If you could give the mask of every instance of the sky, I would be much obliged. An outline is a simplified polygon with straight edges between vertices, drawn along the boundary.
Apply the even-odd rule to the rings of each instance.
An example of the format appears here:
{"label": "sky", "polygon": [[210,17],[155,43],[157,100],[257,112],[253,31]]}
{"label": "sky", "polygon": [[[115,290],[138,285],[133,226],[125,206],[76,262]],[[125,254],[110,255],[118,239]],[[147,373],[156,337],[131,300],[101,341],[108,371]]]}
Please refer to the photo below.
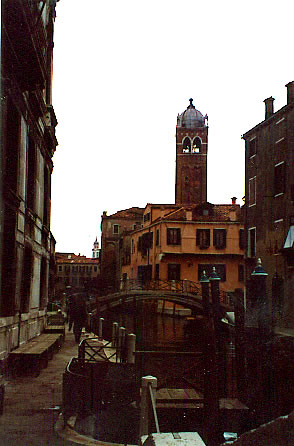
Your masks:
{"label": "sky", "polygon": [[175,141],[177,115],[186,109],[192,96],[196,108],[208,116],[208,202],[228,204],[233,196],[237,196],[237,203],[242,205],[244,193],[244,164],[245,150],[242,135],[264,119],[264,99],[273,95],[275,112],[286,104],[286,84],[294,79],[293,36],[294,1],[250,0],[205,0],[114,0],[110,1],[90,0],[60,0],[56,7],[53,66],[53,104],[58,121],[56,133],[59,144],[53,158],[51,230],[56,240],[56,252],[73,252],[91,257],[95,237],[100,242],[101,214],[106,210],[108,215],[133,206],[145,207],[146,203],[174,203],[176,146]]}

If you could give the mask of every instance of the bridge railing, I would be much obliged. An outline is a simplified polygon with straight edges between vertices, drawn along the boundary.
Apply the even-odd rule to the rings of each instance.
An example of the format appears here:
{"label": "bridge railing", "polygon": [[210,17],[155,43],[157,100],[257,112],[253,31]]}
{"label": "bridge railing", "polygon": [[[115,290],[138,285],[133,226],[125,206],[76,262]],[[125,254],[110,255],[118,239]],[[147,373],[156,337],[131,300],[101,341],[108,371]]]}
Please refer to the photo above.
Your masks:
{"label": "bridge railing", "polygon": [[175,291],[179,293],[188,293],[201,295],[200,287],[197,283],[187,280],[159,280],[153,279],[149,280],[127,279],[125,280],[121,280],[120,285],[120,291],[138,291],[142,290],[147,291]]}

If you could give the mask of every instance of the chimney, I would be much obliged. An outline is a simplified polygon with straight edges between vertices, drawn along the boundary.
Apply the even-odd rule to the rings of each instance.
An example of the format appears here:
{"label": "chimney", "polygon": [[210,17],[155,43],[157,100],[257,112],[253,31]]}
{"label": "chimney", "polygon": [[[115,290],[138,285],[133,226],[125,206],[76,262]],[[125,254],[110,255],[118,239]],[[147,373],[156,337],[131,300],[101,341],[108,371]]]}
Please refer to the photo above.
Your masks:
{"label": "chimney", "polygon": [[192,221],[192,210],[189,209],[189,211],[187,208],[186,213],[186,220],[188,221]]}
{"label": "chimney", "polygon": [[237,196],[236,198],[235,196],[231,198],[233,206],[234,205],[236,204]]}
{"label": "chimney", "polygon": [[264,100],[265,106],[265,119],[267,119],[273,115],[274,113],[274,98],[272,97],[270,97]]}
{"label": "chimney", "polygon": [[294,81],[292,81],[285,85],[287,89],[287,104],[293,103],[294,101]]}

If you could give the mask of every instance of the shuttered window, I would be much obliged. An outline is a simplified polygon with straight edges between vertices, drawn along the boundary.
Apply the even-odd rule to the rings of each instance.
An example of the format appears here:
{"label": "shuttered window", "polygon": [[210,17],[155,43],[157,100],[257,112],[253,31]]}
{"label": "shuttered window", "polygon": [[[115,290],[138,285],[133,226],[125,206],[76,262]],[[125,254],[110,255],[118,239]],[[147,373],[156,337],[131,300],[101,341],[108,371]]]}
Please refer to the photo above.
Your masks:
{"label": "shuttered window", "polygon": [[200,249],[207,249],[210,245],[210,229],[197,229],[196,234],[196,245],[200,247]]}
{"label": "shuttered window", "polygon": [[179,228],[167,228],[167,244],[170,245],[180,245],[181,243],[181,229]]}
{"label": "shuttered window", "polygon": [[216,249],[222,249],[226,248],[226,230],[224,229],[214,229],[213,232],[213,245],[214,245]]}

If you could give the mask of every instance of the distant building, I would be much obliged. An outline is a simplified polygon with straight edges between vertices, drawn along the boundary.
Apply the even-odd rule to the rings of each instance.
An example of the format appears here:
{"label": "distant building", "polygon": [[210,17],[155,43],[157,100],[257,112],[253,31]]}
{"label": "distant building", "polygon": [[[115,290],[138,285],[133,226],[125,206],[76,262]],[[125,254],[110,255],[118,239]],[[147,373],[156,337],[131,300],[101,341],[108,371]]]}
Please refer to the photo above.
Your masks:
{"label": "distant building", "polygon": [[143,208],[134,207],[119,211],[109,216],[104,211],[101,220],[101,279],[105,286],[113,286],[120,280],[121,272],[121,266],[120,249],[122,244],[123,236],[129,233],[142,225],[142,218],[144,210]]}
{"label": "distant building", "polygon": [[99,242],[97,240],[97,236],[96,239],[93,245],[92,253],[92,257],[93,259],[97,259],[100,258],[100,253]]}
{"label": "distant building", "polygon": [[48,298],[50,274],[54,263],[54,248],[55,242],[50,231],[51,179],[53,164],[52,160],[57,144],[55,133],[57,121],[52,104],[52,78],[53,34],[56,0],[37,2],[26,0],[2,0],[1,57],[1,139],[0,174],[0,289],[0,315],[1,319],[0,338],[0,361],[4,368],[9,352],[40,333],[43,329]]}
{"label": "distant building", "polygon": [[87,258],[86,256],[78,255],[71,253],[56,253],[56,267],[57,271],[56,274],[57,278],[56,285],[56,295],[60,298],[63,292],[64,292],[70,288],[73,290],[85,290],[100,274],[100,262],[99,258]]}
{"label": "distant building", "polygon": [[[278,111],[274,113],[274,98],[270,97],[265,100],[265,119],[243,135],[246,147],[245,178],[245,211],[246,257],[246,274],[248,289],[250,282],[250,276],[256,264],[257,258],[261,257],[263,266],[268,274],[267,283],[267,291],[273,324],[279,327],[294,327],[294,200],[294,81],[286,84],[287,90],[287,104]],[[250,297],[247,292],[247,305],[250,309]]]}
{"label": "distant building", "polygon": [[227,205],[215,205],[208,203],[203,203],[198,205],[190,206],[161,205],[147,204],[143,217],[144,223],[142,228],[135,230],[128,236],[129,242],[124,244],[122,251],[122,279],[138,279],[144,281],[153,279],[158,280],[172,280],[179,281],[187,279],[193,282],[199,282],[203,271],[209,276],[214,266],[221,279],[220,288],[225,291],[233,291],[237,288],[243,288],[244,276],[243,253],[243,220],[240,206],[234,203]]}

